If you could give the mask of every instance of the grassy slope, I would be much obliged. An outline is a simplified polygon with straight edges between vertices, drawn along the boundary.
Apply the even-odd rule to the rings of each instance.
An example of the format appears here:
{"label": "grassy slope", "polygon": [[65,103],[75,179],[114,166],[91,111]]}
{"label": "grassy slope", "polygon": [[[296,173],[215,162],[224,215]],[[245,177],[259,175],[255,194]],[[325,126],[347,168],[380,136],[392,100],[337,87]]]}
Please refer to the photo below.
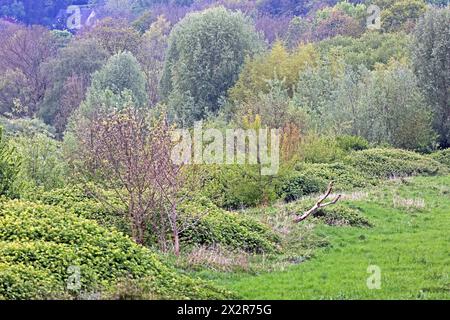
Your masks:
{"label": "grassy slope", "polygon": [[[216,275],[216,281],[247,299],[437,299],[450,299],[450,177],[418,177],[406,184],[399,182],[391,182],[386,186],[370,193],[368,198],[352,202],[376,225],[371,230],[352,227],[334,227],[319,225],[315,231],[326,235],[332,245],[317,252],[316,256],[307,262],[289,267],[284,271],[261,274],[256,276],[242,273]],[[393,208],[393,194],[406,198],[421,198],[425,200],[425,209]],[[381,290],[368,290],[366,283],[367,279],[370,275],[367,271],[368,265],[378,265],[381,269]]]}

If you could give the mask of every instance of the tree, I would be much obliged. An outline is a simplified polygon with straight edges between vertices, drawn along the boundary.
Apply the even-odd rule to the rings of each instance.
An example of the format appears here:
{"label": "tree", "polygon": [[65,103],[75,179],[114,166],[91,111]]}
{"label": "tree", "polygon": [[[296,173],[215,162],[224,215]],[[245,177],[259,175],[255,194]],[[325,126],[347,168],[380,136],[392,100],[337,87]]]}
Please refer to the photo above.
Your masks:
{"label": "tree", "polygon": [[89,122],[84,121],[78,122],[74,133],[78,143],[77,151],[73,155],[78,170],[87,181],[95,182],[104,188],[113,190],[127,210],[126,214],[131,227],[133,240],[142,245],[146,238],[149,226],[158,241],[162,250],[167,250],[167,231],[171,230],[173,246],[175,254],[179,254],[180,219],[177,208],[183,183],[182,176],[182,165],[175,164],[172,160],[172,143],[170,129],[164,116],[158,119],[153,119],[130,104],[119,110],[106,113],[96,111]]}
{"label": "tree", "polygon": [[[82,113],[88,113],[94,111],[95,108],[110,107],[114,105],[119,107],[130,98],[133,104],[138,108],[140,108],[148,106],[148,98],[146,90],[146,82],[144,73],[141,70],[137,60],[129,51],[112,56],[102,68],[93,74],[91,87],[89,89],[84,103],[81,109]],[[115,100],[115,103],[110,103]]]}
{"label": "tree", "polygon": [[151,106],[159,100],[159,95],[158,88],[162,75],[167,47],[168,34],[170,31],[170,23],[161,15],[150,27],[144,34],[142,37],[137,58],[139,61],[146,76],[148,93]]}
{"label": "tree", "polygon": [[412,29],[414,25],[419,18],[426,10],[426,3],[422,0],[412,0],[390,1],[387,2],[382,0],[380,4],[382,8],[381,17],[381,26],[384,31],[388,32],[392,32],[400,30],[404,30],[408,31]]}
{"label": "tree", "polygon": [[321,54],[326,56],[333,52],[338,53],[340,57],[346,64],[352,66],[356,71],[362,64],[368,69],[372,70],[377,63],[386,64],[391,60],[401,60],[405,58],[409,58],[410,54],[409,46],[411,41],[409,36],[403,33],[390,33],[366,32],[361,37],[356,38],[345,36],[337,36],[333,38],[319,42],[317,45],[317,49]]}
{"label": "tree", "polygon": [[132,27],[128,23],[124,18],[109,18],[111,17],[100,20],[97,24],[91,28],[86,30],[81,37],[93,39],[99,43],[111,55],[117,54],[121,52],[128,51],[136,55],[140,40],[140,34]]}
{"label": "tree", "polygon": [[362,68],[356,71],[346,66],[340,68],[339,72],[333,72],[332,66],[325,64],[314,70],[308,70],[299,81],[293,100],[293,105],[307,112],[309,116],[309,125],[315,132],[336,135],[343,135],[348,134],[361,136],[374,143],[387,143],[400,148],[425,150],[433,145],[434,139],[434,133],[431,126],[431,111],[418,85],[417,80],[410,68],[405,64],[394,61],[387,65],[379,65],[372,71]]}
{"label": "tree", "polygon": [[328,16],[321,20],[315,23],[318,23],[313,30],[313,38],[317,41],[321,41],[321,40],[334,37],[338,35],[344,35],[351,36],[355,37],[360,35],[363,31],[362,27],[359,21],[339,10],[333,10]]}
{"label": "tree", "polygon": [[56,57],[44,64],[43,68],[44,72],[48,75],[50,82],[46,89],[45,96],[40,109],[39,116],[47,123],[54,125],[59,133],[64,131],[68,120],[74,110],[78,108],[85,97],[86,92],[91,83],[91,77],[93,73],[101,68],[107,60],[108,56],[108,52],[104,49],[93,39],[72,39],[67,47],[60,49]]}
{"label": "tree", "polygon": [[215,112],[219,109],[218,101],[237,80],[242,65],[246,57],[251,56],[262,48],[261,42],[250,21],[242,13],[229,11],[221,7],[189,14],[173,28],[169,38],[169,45],[161,85],[161,91],[163,98],[168,99],[171,94],[188,95],[192,97],[198,110],[196,119],[200,119],[205,116],[207,112]]}
{"label": "tree", "polygon": [[0,125],[0,196],[4,196],[13,197],[17,196],[17,195],[14,189],[14,183],[18,174],[20,170],[21,160],[14,147],[5,137],[3,133],[3,129]]}
{"label": "tree", "polygon": [[13,25],[0,33],[0,69],[2,72],[14,72],[16,75],[16,80],[21,79],[20,83],[22,88],[28,95],[28,103],[25,107],[24,114],[28,116],[32,116],[37,112],[44,95],[48,81],[47,75],[41,71],[42,64],[55,54],[56,49],[52,41],[52,37],[49,31],[43,27],[37,26],[25,27]]}
{"label": "tree", "polygon": [[248,59],[245,64],[237,82],[229,91],[230,99],[236,102],[249,101],[255,97],[260,93],[267,93],[270,89],[270,80],[279,79],[283,81],[283,85],[291,97],[293,89],[299,78],[302,72],[310,66],[314,66],[317,62],[318,58],[318,54],[311,44],[300,46],[290,54],[284,46],[281,41],[277,41],[269,52],[251,59]]}
{"label": "tree", "polygon": [[428,100],[431,104],[433,109],[434,119],[433,124],[434,128],[439,135],[439,145],[444,148],[450,146],[450,10],[448,7],[440,9],[430,9],[419,21],[415,30],[412,48],[413,64],[415,73],[418,77],[420,86],[425,92]]}
{"label": "tree", "polygon": [[418,86],[417,80],[410,68],[398,63],[392,63],[384,67],[380,67],[369,74],[364,80],[359,102],[361,108],[355,121],[357,133],[370,141],[380,143],[386,142],[396,147],[408,149],[425,150],[433,145],[434,133],[431,126],[432,116],[430,108],[424,96]]}

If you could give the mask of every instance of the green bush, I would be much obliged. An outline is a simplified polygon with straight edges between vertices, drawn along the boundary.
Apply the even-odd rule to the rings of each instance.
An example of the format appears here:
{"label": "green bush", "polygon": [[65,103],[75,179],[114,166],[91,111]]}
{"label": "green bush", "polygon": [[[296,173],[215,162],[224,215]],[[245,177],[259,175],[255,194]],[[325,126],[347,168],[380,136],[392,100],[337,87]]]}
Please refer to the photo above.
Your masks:
{"label": "green bush", "polygon": [[262,203],[270,202],[276,199],[275,190],[273,180],[277,178],[273,176],[260,176],[258,165],[229,165],[223,166],[209,165],[204,167],[202,171],[198,173],[204,182],[204,186],[202,189],[202,195],[211,199],[213,203],[222,208],[231,209],[239,209],[256,206]]}
{"label": "green bush", "polygon": [[[115,284],[119,280],[125,278],[138,279],[151,277],[156,280],[148,285],[155,294],[162,297],[195,298],[223,298],[227,296],[225,292],[179,274],[161,261],[158,255],[136,244],[130,239],[119,232],[101,227],[95,222],[81,218],[58,207],[17,200],[0,201],[0,295],[8,299],[22,299],[47,298],[49,292],[53,295],[80,294],[65,290],[67,281],[71,275],[68,267],[75,266],[80,268],[81,292],[96,292]],[[28,281],[31,277],[34,281]]]}
{"label": "green bush", "polygon": [[107,200],[104,202],[99,201],[94,195],[81,185],[74,185],[48,191],[37,191],[33,194],[27,195],[27,199],[35,202],[39,202],[45,204],[58,206],[83,218],[95,220],[105,227],[114,227],[123,232],[129,234],[129,226],[124,213],[126,210],[113,192],[102,191],[102,196]]}
{"label": "green bush", "polygon": [[0,195],[5,195],[11,197],[15,196],[14,186],[14,182],[19,172],[20,164],[20,159],[15,149],[9,142],[4,139],[2,126],[0,128]]}
{"label": "green bush", "polygon": [[301,148],[305,162],[312,163],[330,163],[338,161],[344,157],[345,153],[343,149],[341,149],[336,139],[332,137],[320,137],[312,135],[307,137],[301,147]]}
{"label": "green bush", "polygon": [[245,250],[251,252],[273,252],[276,248],[276,244],[279,240],[269,227],[248,216],[233,212],[228,212],[215,206],[211,201],[205,198],[200,198],[193,201],[183,203],[181,209],[184,215],[187,219],[192,221],[192,227],[188,228],[182,235],[182,241],[187,244],[195,244],[206,245],[219,244],[229,248]]}
{"label": "green bush", "polygon": [[[316,177],[316,179],[320,179],[327,182],[334,181],[335,190],[351,190],[357,188],[362,188],[376,184],[376,180],[365,176],[366,175],[352,166],[337,162],[339,163],[325,164],[310,164],[300,163],[296,165],[295,170],[310,177]],[[324,187],[321,191],[325,191]]]}
{"label": "green bush", "polygon": [[325,180],[319,177],[312,175],[301,173],[296,173],[291,176],[287,178],[282,185],[278,193],[278,196],[287,202],[294,201],[304,196],[309,194],[321,192],[326,186]]}
{"label": "green bush", "polygon": [[[321,220],[325,223],[332,226],[343,226],[364,227],[368,227],[372,226],[369,220],[361,214],[361,211],[355,208],[348,206],[344,203],[339,202],[339,203],[319,209],[314,215],[314,217]],[[306,200],[294,203],[290,206],[290,210],[300,214],[311,208],[314,204],[316,200]]]}
{"label": "green bush", "polygon": [[351,151],[355,151],[364,150],[369,148],[369,142],[365,139],[364,138],[359,136],[344,135],[336,138],[337,144],[340,148],[348,152]]}
{"label": "green bush", "polygon": [[431,158],[447,166],[448,167],[450,167],[450,148],[442,150],[440,150],[435,152],[431,154]]}
{"label": "green bush", "polygon": [[372,149],[354,152],[346,158],[345,162],[355,168],[368,177],[385,178],[415,175],[435,175],[448,172],[448,169],[440,163],[426,156],[410,151],[398,149],[380,149]]}
{"label": "green bush", "polygon": [[0,300],[5,299],[21,300],[28,299],[37,299],[45,297],[56,297],[55,292],[64,292],[64,288],[56,281],[51,273],[47,271],[22,264],[11,264],[0,263]]}

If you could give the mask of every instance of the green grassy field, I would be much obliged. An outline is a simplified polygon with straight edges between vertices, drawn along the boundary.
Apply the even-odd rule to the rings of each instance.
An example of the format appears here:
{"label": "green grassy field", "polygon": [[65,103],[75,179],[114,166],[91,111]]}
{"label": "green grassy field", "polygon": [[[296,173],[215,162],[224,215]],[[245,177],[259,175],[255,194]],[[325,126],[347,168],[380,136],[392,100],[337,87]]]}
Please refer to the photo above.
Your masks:
{"label": "green grassy field", "polygon": [[[450,176],[443,177],[418,177],[404,181],[391,181],[367,193],[362,199],[346,201],[348,205],[357,207],[373,224],[373,228],[343,227],[330,226],[319,223],[314,227],[314,233],[326,239],[329,245],[315,250],[312,258],[299,264],[293,264],[280,271],[252,273],[246,272],[200,272],[200,276],[211,279],[220,285],[234,291],[244,299],[450,299]],[[381,289],[368,289],[367,280],[372,274],[367,271],[370,264],[380,267]]]}

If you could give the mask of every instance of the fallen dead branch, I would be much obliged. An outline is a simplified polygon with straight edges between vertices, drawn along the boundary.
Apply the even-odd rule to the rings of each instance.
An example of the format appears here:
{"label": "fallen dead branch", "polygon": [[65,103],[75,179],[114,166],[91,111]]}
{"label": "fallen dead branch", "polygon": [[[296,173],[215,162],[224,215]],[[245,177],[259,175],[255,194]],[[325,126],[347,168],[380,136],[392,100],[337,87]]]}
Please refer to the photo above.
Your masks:
{"label": "fallen dead branch", "polygon": [[294,220],[295,223],[298,223],[304,220],[309,216],[312,214],[316,213],[318,210],[327,206],[332,205],[337,203],[341,197],[341,195],[337,195],[334,200],[331,201],[326,203],[323,203],[330,195],[333,189],[333,182],[329,182],[328,188],[325,194],[319,198],[319,199],[316,203],[312,208],[305,212],[300,216],[296,217]]}

